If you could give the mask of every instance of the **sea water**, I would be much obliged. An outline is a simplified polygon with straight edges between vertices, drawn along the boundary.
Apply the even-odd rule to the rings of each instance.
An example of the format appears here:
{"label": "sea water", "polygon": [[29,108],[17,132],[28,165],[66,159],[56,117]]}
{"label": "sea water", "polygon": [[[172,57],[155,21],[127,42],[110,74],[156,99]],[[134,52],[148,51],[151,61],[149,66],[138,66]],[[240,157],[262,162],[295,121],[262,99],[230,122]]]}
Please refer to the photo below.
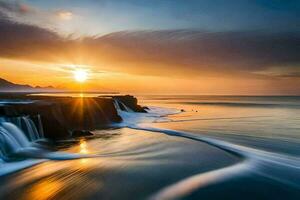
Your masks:
{"label": "sea water", "polygon": [[[150,107],[148,114],[118,110],[124,121],[120,124],[114,124],[111,129],[94,131],[95,136],[75,140],[63,141],[58,145],[60,150],[70,155],[74,153],[83,155],[80,159],[59,161],[49,159],[38,165],[33,166],[1,178],[3,184],[0,188],[1,198],[13,199],[17,198],[28,199],[200,199],[300,199],[300,162],[299,158],[300,102],[300,97],[193,96],[139,96],[140,104]],[[6,192],[14,190],[14,193]]]}
{"label": "sea water", "polygon": [[300,97],[296,96],[269,96],[265,97],[261,96],[147,96],[140,99],[142,99],[144,105],[181,109],[185,111],[175,115],[171,115],[157,123],[153,126],[180,130],[211,137],[217,138],[239,144],[261,149],[299,156],[300,154]]}

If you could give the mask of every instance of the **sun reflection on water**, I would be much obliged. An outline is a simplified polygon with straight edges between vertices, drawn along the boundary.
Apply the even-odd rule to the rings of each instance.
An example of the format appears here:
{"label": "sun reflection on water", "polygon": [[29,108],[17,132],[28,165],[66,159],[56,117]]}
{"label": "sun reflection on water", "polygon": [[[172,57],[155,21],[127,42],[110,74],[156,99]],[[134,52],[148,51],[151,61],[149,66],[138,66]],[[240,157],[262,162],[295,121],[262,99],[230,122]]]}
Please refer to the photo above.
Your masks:
{"label": "sun reflection on water", "polygon": [[[80,140],[80,144],[79,145],[80,149],[79,153],[84,154],[88,154],[89,152],[87,148],[87,144],[85,140],[81,139],[83,140]],[[80,161],[81,164],[86,164],[88,160],[89,159],[83,158],[81,158]]]}
{"label": "sun reflection on water", "polygon": [[62,187],[62,183],[59,180],[55,179],[44,179],[34,184],[28,191],[28,197],[23,199],[28,199],[41,200],[50,199],[54,198],[57,193],[61,191]]}
{"label": "sun reflection on water", "polygon": [[80,140],[80,151],[79,152],[83,154],[88,154],[89,152],[87,148],[87,144],[85,140]]}
{"label": "sun reflection on water", "polygon": [[[99,160],[95,160],[95,163],[89,161],[92,161],[87,158],[84,159],[49,163],[45,163],[43,167],[37,166],[35,171],[37,172],[44,171],[45,173],[39,177],[33,180],[32,184],[28,184],[28,185],[21,199],[28,200],[37,200],[60,199],[85,199],[85,195],[89,194],[94,192],[103,186],[102,179],[95,179],[89,176],[89,172],[95,167],[93,166],[99,166]],[[27,176],[33,178],[28,173]]]}

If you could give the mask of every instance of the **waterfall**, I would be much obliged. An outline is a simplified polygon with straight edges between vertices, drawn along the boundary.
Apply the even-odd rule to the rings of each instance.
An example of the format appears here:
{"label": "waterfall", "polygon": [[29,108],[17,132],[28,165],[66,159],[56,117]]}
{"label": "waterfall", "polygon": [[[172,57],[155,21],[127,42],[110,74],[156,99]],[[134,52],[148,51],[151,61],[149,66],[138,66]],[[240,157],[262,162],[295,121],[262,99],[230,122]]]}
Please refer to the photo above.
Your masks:
{"label": "waterfall", "polygon": [[40,138],[44,138],[44,131],[42,122],[41,117],[40,115],[37,116],[38,120],[38,129],[40,137]]}
{"label": "waterfall", "polygon": [[21,117],[12,117],[14,118],[9,118],[6,120],[11,122],[21,129],[22,129],[22,122]]}
{"label": "waterfall", "polygon": [[28,116],[23,116],[25,117],[21,117],[21,119],[24,125],[25,130],[24,131],[29,139],[30,141],[34,141],[38,139],[39,139],[39,134],[36,128],[36,127],[33,122]]}
{"label": "waterfall", "polygon": [[36,115],[38,116],[34,116],[36,123],[34,122],[30,116],[12,117],[0,117],[0,123],[7,122],[9,122],[13,124],[21,130],[25,135],[30,142],[45,138],[44,137],[44,132],[42,123],[40,115]]}
{"label": "waterfall", "polygon": [[12,117],[0,117],[0,161],[6,161],[10,160],[10,156],[27,148],[31,147],[31,142],[44,138],[44,133],[40,115],[36,116],[36,125],[30,116]]}
{"label": "waterfall", "polygon": [[113,103],[117,111],[120,111],[121,109],[119,105],[119,104],[116,99],[113,99]]}
{"label": "waterfall", "polygon": [[33,141],[38,140],[44,138],[44,134],[42,125],[41,120],[39,114],[37,117],[37,127],[36,125],[33,121],[29,116],[24,116],[20,118],[21,120],[21,127],[20,127],[25,133],[30,141]]}
{"label": "waterfall", "polygon": [[122,102],[121,101],[117,99],[113,99],[114,104],[116,109],[118,110],[116,111],[118,111],[133,112],[134,112],[134,111]]}
{"label": "waterfall", "polygon": [[2,128],[4,128],[7,132],[7,133],[11,134],[22,147],[25,147],[30,146],[30,142],[29,141],[25,135],[22,130],[20,130],[17,126],[12,123],[8,122],[5,122],[1,123]]}
{"label": "waterfall", "polygon": [[29,141],[22,130],[20,129],[14,124],[10,122],[1,122],[0,125],[0,159],[5,161],[8,160],[10,155],[19,151],[20,150],[30,146],[30,142]]}

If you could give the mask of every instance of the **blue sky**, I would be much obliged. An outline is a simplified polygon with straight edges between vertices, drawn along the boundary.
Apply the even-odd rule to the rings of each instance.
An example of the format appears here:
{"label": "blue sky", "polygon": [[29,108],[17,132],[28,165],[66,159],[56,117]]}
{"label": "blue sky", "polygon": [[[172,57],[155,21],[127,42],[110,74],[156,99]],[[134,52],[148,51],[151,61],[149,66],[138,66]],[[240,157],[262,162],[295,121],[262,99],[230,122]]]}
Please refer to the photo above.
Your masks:
{"label": "blue sky", "polygon": [[49,12],[54,12],[58,10],[66,10],[74,13],[74,20],[65,25],[69,27],[67,32],[80,32],[80,34],[103,34],[111,32],[126,30],[137,30],[150,29],[154,30],[169,29],[198,29],[208,31],[236,31],[261,30],[287,32],[296,31],[300,31],[300,1],[296,0],[197,0],[125,0],[121,1],[117,0],[55,0],[49,1],[27,0],[23,2],[33,7]]}

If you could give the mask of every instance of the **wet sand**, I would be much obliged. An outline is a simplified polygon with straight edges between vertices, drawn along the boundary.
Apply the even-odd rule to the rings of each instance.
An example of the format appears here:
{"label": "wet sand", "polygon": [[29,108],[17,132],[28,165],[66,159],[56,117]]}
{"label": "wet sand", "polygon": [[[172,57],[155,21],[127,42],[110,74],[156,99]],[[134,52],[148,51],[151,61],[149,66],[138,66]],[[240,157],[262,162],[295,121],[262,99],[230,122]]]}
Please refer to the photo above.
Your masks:
{"label": "wet sand", "polygon": [[[82,140],[80,143],[64,149],[64,151],[69,152],[81,153],[89,155],[98,155],[93,158],[84,158],[75,160],[55,161],[48,161],[1,178],[0,195],[0,199],[26,199],[35,200],[46,199],[143,199],[153,197],[175,183],[198,174],[217,170],[236,165],[243,161],[239,157],[212,146],[204,143],[183,138],[170,136],[160,133],[158,133],[123,128],[121,129],[98,131],[101,137],[89,140]],[[214,180],[214,176],[210,176],[202,178],[202,186]],[[199,195],[191,190],[189,195]]]}

